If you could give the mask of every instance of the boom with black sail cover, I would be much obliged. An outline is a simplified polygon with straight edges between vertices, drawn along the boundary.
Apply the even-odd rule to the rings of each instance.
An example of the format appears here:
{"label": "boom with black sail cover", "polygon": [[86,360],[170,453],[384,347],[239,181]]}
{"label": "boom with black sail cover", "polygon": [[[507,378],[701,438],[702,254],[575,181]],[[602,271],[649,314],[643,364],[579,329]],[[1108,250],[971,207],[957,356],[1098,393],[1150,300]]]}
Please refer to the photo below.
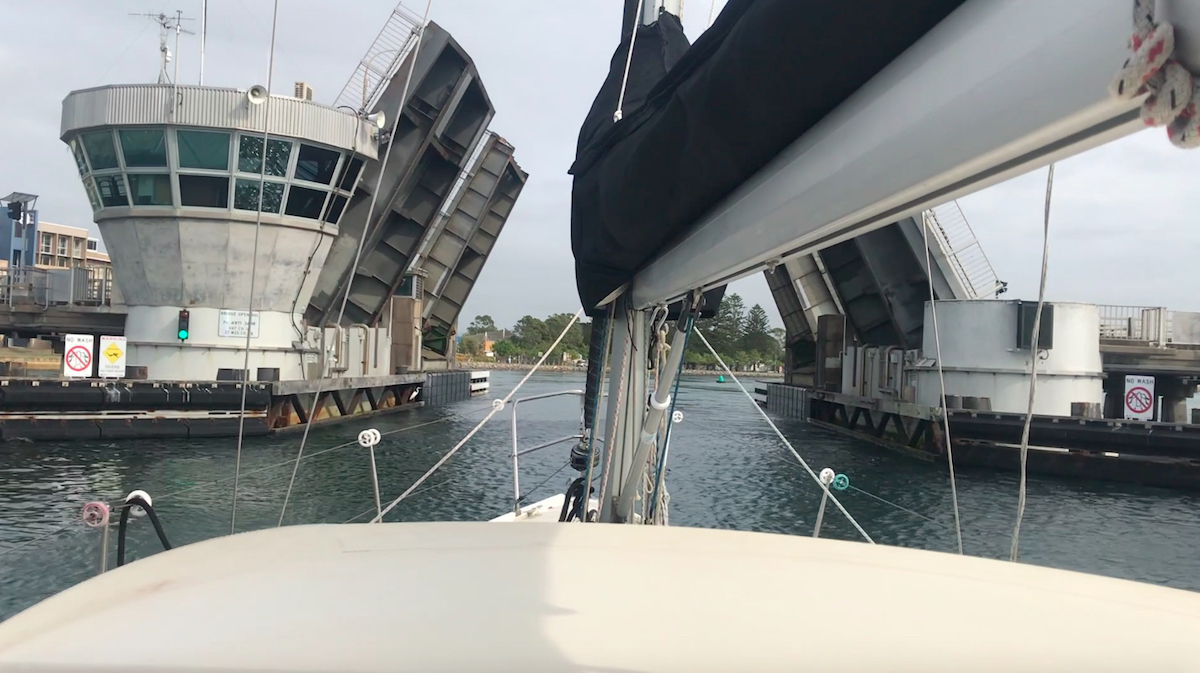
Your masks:
{"label": "boom with black sail cover", "polygon": [[576,262],[577,284],[583,306],[591,312],[689,227],[962,4],[964,0],[730,0],[712,27],[681,55],[677,49],[687,43],[677,18],[664,13],[659,21],[638,31],[622,120],[613,123],[628,51],[627,40],[615,52],[609,74],[581,130],[576,160],[572,168],[572,247]]}

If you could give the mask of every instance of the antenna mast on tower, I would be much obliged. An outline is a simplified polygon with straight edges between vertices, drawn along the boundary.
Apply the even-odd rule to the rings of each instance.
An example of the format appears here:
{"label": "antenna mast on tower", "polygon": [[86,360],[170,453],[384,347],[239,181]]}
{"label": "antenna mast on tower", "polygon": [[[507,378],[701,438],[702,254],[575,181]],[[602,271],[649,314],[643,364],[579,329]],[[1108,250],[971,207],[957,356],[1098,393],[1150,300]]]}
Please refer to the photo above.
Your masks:
{"label": "antenna mast on tower", "polygon": [[168,33],[175,31],[175,51],[178,55],[180,34],[196,35],[195,33],[182,28],[182,22],[195,20],[183,16],[181,10],[176,10],[174,16],[170,16],[163,13],[131,13],[130,16],[143,16],[149,18],[160,26],[159,32],[161,63],[157,81],[159,84],[174,83],[178,81],[178,61],[176,57],[173,76],[169,76],[167,72],[167,65],[172,59],[172,54],[167,45]]}

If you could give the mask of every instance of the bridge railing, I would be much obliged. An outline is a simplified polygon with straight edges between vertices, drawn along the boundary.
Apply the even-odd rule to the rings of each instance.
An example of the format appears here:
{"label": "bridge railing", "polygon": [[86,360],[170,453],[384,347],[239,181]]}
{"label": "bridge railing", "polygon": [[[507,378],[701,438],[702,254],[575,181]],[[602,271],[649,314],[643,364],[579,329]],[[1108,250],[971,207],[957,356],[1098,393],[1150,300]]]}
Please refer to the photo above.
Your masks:
{"label": "bridge railing", "polygon": [[944,251],[953,271],[971,299],[985,299],[995,297],[1005,286],[999,280],[991,264],[957,202],[953,201],[927,210],[924,215],[932,234]]}
{"label": "bridge railing", "polygon": [[113,276],[111,267],[80,267],[65,269],[45,269],[33,267],[0,268],[0,304],[10,307],[22,306],[47,308],[53,305],[111,306],[113,295]]}
{"label": "bridge railing", "polygon": [[1100,335],[1101,339],[1123,340],[1162,344],[1168,343],[1172,338],[1173,312],[1164,307],[1126,306],[1119,305],[1098,305],[1100,320]]}

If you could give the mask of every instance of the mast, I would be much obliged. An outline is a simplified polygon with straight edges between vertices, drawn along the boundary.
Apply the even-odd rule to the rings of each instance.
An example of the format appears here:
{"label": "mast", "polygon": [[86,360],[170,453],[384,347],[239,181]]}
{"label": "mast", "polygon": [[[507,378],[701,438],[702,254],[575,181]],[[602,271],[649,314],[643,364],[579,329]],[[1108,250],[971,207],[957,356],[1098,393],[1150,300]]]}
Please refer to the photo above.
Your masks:
{"label": "mast", "polygon": [[[624,298],[618,298],[609,355],[610,373],[608,402],[605,417],[604,468],[599,495],[600,522],[634,522],[633,514],[640,477],[647,466],[646,453],[656,438],[654,434],[661,418],[661,410],[657,406],[648,408],[647,355],[653,326],[649,325],[651,309],[634,310]],[[682,0],[626,0],[623,14],[622,43],[629,43],[636,17],[638,27],[653,25],[664,12],[681,16]],[[661,371],[655,380],[662,387],[664,379]],[[677,354],[682,358],[682,346]]]}

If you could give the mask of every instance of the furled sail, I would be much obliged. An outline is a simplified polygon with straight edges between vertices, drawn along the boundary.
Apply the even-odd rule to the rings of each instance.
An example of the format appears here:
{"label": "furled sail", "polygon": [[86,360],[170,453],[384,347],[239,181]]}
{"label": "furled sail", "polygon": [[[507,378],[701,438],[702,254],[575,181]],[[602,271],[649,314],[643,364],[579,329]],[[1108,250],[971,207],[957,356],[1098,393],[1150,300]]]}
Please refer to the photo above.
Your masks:
{"label": "furled sail", "polygon": [[[731,0],[713,25],[678,58],[673,49],[686,42],[676,17],[664,13],[656,24],[638,30],[622,119],[612,124],[629,46],[624,42],[613,57],[610,73],[582,129],[576,161],[572,168],[572,243],[580,301],[590,311],[633,277],[638,269],[687,230],[694,222],[956,9],[965,0],[843,0],[835,3],[812,0]],[[655,74],[655,66],[666,70],[643,95],[642,88]]]}

